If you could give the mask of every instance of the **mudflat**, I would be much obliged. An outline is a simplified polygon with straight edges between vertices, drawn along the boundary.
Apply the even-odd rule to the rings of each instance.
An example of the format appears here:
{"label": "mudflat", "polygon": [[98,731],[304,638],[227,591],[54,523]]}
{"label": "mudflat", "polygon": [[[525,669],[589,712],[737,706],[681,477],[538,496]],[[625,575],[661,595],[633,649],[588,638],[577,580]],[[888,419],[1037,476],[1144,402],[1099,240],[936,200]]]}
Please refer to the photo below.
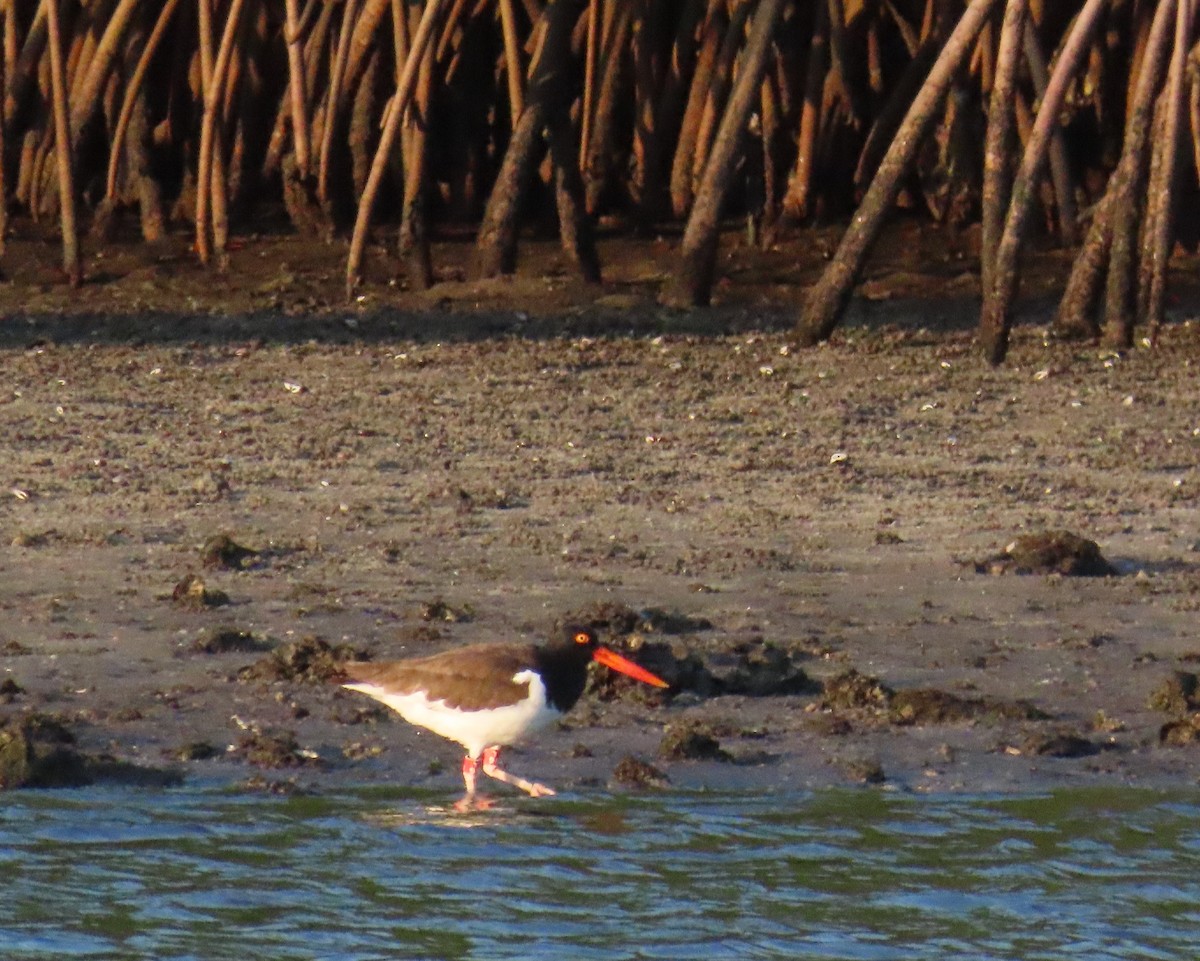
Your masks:
{"label": "mudflat", "polygon": [[[624,780],[630,756],[656,768],[673,786],[781,790],[859,781],[921,791],[1037,790],[1061,784],[1195,784],[1200,771],[1195,681],[1200,590],[1200,325],[1175,315],[1155,347],[1119,355],[1094,344],[1049,340],[1037,318],[1018,327],[1009,365],[991,370],[972,349],[973,304],[943,272],[930,301],[901,276],[886,299],[860,301],[848,323],[825,347],[798,352],[787,345],[794,304],[769,284],[703,312],[658,308],[651,293],[665,268],[622,265],[599,292],[550,273],[408,295],[376,284],[356,306],[334,304],[338,261],[283,246],[256,279],[250,251],[233,277],[211,282],[191,270],[172,288],[161,264],[126,265],[73,299],[32,269],[0,291],[4,484],[0,494],[0,720],[50,714],[87,753],[207,779],[303,784],[373,782],[457,791],[459,750],[296,663],[325,644],[382,658],[414,656],[469,642],[541,637],[558,620],[581,613],[603,625],[607,640],[673,675],[672,694],[599,683],[564,723],[508,758],[509,768],[567,790]],[[1080,578],[1049,569],[1020,574],[1002,555],[1018,537],[1063,529],[1096,542],[1114,573]],[[304,304],[306,278],[326,291]]]}

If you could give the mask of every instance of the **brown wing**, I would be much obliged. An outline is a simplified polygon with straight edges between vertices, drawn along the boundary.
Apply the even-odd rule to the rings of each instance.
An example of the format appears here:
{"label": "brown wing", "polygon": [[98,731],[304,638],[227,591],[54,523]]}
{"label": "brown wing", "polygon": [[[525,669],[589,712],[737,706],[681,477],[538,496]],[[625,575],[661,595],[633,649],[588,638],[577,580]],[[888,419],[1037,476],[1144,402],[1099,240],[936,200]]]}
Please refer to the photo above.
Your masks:
{"label": "brown wing", "polygon": [[427,657],[387,662],[348,662],[342,666],[349,681],[373,686],[388,694],[401,695],[424,692],[431,701],[445,701],[448,707],[471,711],[499,707],[514,703],[528,696],[528,683],[512,682],[513,675],[533,667],[534,647],[529,645],[486,644],[453,649]]}

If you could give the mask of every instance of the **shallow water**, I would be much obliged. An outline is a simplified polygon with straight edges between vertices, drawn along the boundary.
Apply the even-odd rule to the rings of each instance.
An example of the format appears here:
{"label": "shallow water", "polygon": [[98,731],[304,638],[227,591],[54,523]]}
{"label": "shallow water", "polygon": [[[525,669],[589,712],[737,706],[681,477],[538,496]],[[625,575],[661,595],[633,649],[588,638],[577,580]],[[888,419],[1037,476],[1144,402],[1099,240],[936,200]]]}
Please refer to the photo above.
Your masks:
{"label": "shallow water", "polygon": [[507,800],[496,810],[459,816],[437,796],[374,789],[286,799],[191,788],[154,792],[114,789],[0,795],[0,957],[7,961],[58,959],[213,959],[554,958],[1121,959],[1193,959],[1200,927],[1200,792],[1097,789],[1032,796],[903,796],[867,790],[755,796],[696,793]]}

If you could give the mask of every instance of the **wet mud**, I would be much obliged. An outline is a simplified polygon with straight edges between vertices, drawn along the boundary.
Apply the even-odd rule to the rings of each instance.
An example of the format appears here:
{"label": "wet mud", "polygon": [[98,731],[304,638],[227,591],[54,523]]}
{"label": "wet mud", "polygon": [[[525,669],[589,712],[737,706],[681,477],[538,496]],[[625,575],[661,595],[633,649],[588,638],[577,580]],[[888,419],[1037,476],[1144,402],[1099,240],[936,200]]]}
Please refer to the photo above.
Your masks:
{"label": "wet mud", "polygon": [[379,284],[348,309],[337,296],[336,257],[281,243],[256,272],[237,262],[218,284],[175,260],[128,270],[113,252],[111,278],[69,301],[51,277],[30,272],[0,289],[6,482],[1,489],[0,702],[7,784],[72,782],[49,758],[90,757],[89,778],[118,764],[281,791],[363,781],[457,791],[459,750],[332,684],[341,658],[417,656],[464,643],[542,637],[564,619],[582,619],[672,685],[662,693],[598,671],[577,709],[535,742],[514,752],[513,768],[562,789],[650,783],[737,790],[789,790],[852,782],[914,791],[1027,790],[1067,783],[1193,783],[1200,775],[1195,616],[1200,607],[1200,427],[1194,402],[1200,330],[1183,302],[1155,348],[1115,354],[1091,343],[1053,341],[1035,301],[1018,327],[1009,365],[993,370],[976,359],[971,301],[953,299],[960,260],[914,270],[893,250],[890,275],[871,278],[846,327],[825,347],[797,352],[786,336],[804,270],[775,255],[728,261],[721,305],[687,314],[656,305],[665,268],[649,244],[615,264],[600,292],[564,281],[546,244],[547,267],[504,282],[440,284],[427,294],[390,294]]}

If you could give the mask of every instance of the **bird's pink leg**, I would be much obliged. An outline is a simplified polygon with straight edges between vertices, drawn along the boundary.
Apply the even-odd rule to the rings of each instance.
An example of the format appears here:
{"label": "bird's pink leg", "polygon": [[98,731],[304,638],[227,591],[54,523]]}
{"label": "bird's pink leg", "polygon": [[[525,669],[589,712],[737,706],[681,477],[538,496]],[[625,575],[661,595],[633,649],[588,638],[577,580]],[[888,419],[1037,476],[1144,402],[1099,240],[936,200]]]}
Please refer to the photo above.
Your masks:
{"label": "bird's pink leg", "polygon": [[462,764],[462,772],[466,788],[466,792],[468,797],[474,796],[476,792],[476,772],[479,762],[468,755],[464,757]]}
{"label": "bird's pink leg", "polygon": [[485,749],[482,754],[480,764],[484,773],[492,778],[512,785],[535,797],[555,795],[555,791],[549,787],[535,782],[531,782],[502,770],[497,764],[500,751],[500,747],[494,746]]}
{"label": "bird's pink leg", "polygon": [[476,793],[476,772],[480,762],[468,755],[464,757],[462,764],[462,772],[467,794],[453,805],[457,811],[464,812],[490,807],[487,799],[478,797]]}

